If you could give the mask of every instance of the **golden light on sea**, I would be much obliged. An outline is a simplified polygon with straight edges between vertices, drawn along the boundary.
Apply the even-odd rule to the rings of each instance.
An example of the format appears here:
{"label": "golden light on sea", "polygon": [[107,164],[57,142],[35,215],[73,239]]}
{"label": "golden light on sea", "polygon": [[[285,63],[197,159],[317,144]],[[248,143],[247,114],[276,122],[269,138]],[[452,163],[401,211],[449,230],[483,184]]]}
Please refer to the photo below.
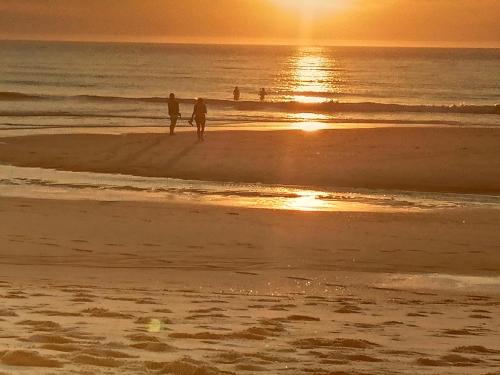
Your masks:
{"label": "golden light on sea", "polygon": [[296,93],[292,99],[297,102],[306,103],[320,103],[326,100],[322,94],[328,93],[333,91],[332,82],[333,82],[332,69],[335,62],[325,56],[323,48],[319,47],[303,47],[298,50],[297,54],[292,61],[292,66],[294,66],[293,91]]}

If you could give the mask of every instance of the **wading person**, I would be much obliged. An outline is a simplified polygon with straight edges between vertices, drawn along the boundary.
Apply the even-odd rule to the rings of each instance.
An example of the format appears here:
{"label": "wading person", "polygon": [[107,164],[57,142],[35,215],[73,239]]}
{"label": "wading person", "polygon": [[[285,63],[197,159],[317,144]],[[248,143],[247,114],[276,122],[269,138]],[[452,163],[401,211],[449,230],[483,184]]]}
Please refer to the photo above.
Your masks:
{"label": "wading person", "polygon": [[265,88],[261,88],[259,92],[259,95],[260,101],[264,101],[266,97],[267,93]]}
{"label": "wading person", "polygon": [[204,138],[204,134],[206,122],[207,106],[202,98],[198,98],[194,106],[193,113],[189,122],[191,125],[193,121],[193,118],[196,123],[198,140],[203,142]]}
{"label": "wading person", "polygon": [[179,103],[175,97],[175,93],[171,93],[169,97],[168,104],[168,110],[170,118],[170,136],[174,135],[175,128],[178,120],[181,116],[179,109]]}
{"label": "wading person", "polygon": [[233,95],[234,101],[239,101],[240,97],[240,90],[238,86],[236,86],[233,91]]}

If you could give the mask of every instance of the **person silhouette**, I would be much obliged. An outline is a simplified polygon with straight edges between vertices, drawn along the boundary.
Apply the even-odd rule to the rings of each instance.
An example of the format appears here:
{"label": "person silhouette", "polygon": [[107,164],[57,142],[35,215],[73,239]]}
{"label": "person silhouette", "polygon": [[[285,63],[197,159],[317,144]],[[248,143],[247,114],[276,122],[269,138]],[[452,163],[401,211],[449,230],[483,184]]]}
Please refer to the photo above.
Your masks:
{"label": "person silhouette", "polygon": [[236,86],[233,91],[233,95],[234,101],[239,101],[240,97],[240,90],[238,86]]}
{"label": "person silhouette", "polygon": [[181,116],[179,109],[179,103],[175,97],[175,96],[174,92],[169,95],[168,106],[168,110],[170,118],[170,136],[174,135],[175,127],[177,123],[178,120]]}
{"label": "person silhouette", "polygon": [[266,97],[267,93],[265,89],[266,88],[261,88],[259,92],[260,101],[264,101]]}
{"label": "person silhouette", "polygon": [[199,142],[204,140],[204,134],[206,122],[207,107],[203,98],[198,98],[194,106],[193,112],[191,118],[189,122],[192,126],[193,119],[195,120],[197,127],[197,134]]}

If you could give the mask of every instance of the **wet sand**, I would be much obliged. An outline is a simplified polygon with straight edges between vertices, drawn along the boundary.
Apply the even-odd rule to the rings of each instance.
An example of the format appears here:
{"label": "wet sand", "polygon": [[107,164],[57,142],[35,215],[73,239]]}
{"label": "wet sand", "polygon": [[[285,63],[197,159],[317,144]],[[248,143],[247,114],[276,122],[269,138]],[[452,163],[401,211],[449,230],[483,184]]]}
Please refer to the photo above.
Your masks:
{"label": "wet sand", "polygon": [[493,194],[500,193],[500,130],[488,128],[451,128],[402,128],[342,129],[307,132],[297,130],[281,131],[225,131],[209,132],[205,143],[196,142],[194,133],[183,132],[174,137],[158,134],[133,134],[109,135],[100,134],[46,135],[3,138],[0,145],[0,162],[21,166],[36,166],[75,171],[88,171],[158,177],[169,177],[215,181],[256,182],[326,188],[344,187],[378,189]]}
{"label": "wet sand", "polygon": [[[94,373],[123,374],[243,374],[266,373],[301,374],[495,374],[500,368],[500,295],[498,291],[500,259],[500,211],[493,209],[441,210],[407,213],[298,212],[151,203],[45,200],[6,198],[0,199],[0,298],[0,374],[34,371],[38,374]],[[497,281],[488,287],[431,275],[469,275]]]}

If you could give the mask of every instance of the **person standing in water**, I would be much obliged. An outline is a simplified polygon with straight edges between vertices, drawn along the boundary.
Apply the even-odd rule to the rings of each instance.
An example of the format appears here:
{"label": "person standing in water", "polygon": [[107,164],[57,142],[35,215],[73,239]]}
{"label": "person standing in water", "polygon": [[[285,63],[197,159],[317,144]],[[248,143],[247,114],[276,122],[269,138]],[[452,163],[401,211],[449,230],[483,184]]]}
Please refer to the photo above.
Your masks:
{"label": "person standing in water", "polygon": [[198,138],[199,142],[204,140],[204,135],[206,120],[207,108],[204,99],[198,98],[194,106],[193,113],[189,122],[191,125],[194,119],[195,123],[196,121]]}
{"label": "person standing in water", "polygon": [[236,86],[233,91],[233,95],[234,101],[239,101],[240,97],[240,90],[238,86]]}
{"label": "person standing in water", "polygon": [[267,93],[265,89],[266,88],[261,88],[259,92],[260,101],[264,101],[266,97]]}
{"label": "person standing in water", "polygon": [[177,123],[178,120],[181,116],[179,109],[179,103],[175,97],[175,93],[171,93],[169,97],[168,104],[168,110],[170,118],[170,136],[174,135],[175,127]]}

